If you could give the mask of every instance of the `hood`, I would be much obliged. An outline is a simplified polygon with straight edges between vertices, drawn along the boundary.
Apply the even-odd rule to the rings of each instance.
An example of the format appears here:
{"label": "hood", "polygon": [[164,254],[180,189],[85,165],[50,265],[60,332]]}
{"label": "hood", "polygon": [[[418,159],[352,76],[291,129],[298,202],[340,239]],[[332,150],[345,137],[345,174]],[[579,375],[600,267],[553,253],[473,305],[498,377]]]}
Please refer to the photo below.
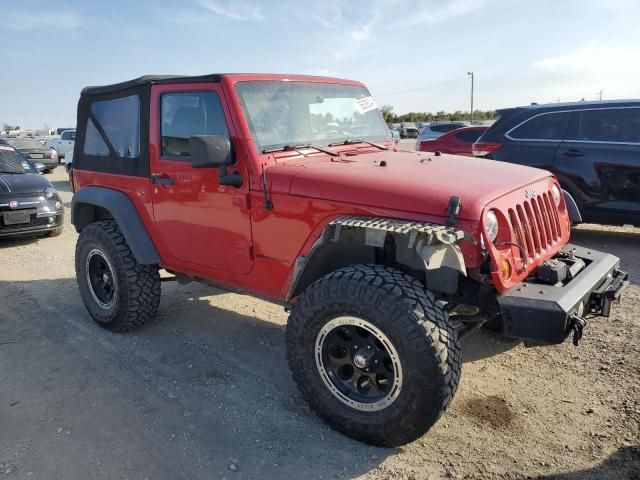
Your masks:
{"label": "hood", "polygon": [[9,196],[12,194],[17,194],[38,193],[43,192],[47,187],[51,186],[50,182],[40,174],[26,173],[24,174],[0,174],[0,195],[5,196]]}
{"label": "hood", "polygon": [[451,195],[461,199],[460,219],[473,220],[480,218],[483,208],[491,201],[512,191],[551,176],[547,171],[486,159],[448,155],[437,156],[424,152],[405,152],[382,151],[345,157],[341,160],[320,156],[282,160],[268,170],[269,180],[281,189],[288,184],[290,195],[301,196],[430,215],[445,216]]}

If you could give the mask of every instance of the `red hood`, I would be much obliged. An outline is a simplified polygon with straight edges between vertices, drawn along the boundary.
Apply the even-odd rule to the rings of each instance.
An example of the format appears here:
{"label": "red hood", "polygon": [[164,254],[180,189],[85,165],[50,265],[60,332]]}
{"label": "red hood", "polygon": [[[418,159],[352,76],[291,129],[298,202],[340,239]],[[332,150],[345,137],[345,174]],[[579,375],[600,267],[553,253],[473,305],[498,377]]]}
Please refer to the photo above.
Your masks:
{"label": "red hood", "polygon": [[551,176],[547,171],[496,161],[477,158],[448,155],[436,156],[430,153],[382,151],[332,159],[324,155],[315,155],[311,157],[279,158],[277,163],[266,171],[273,191],[294,195],[431,215],[445,216],[450,196],[459,196],[462,206],[458,218],[474,221],[480,218],[482,210],[489,202],[514,190]]}

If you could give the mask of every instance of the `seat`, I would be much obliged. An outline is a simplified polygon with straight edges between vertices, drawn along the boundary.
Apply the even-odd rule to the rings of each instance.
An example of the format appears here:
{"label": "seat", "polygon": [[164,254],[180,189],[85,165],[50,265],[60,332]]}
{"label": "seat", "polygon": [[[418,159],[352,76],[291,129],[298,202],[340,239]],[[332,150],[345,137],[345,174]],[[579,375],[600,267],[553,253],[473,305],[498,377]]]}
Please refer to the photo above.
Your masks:
{"label": "seat", "polygon": [[206,122],[204,112],[200,107],[180,107],[175,112],[169,127],[163,136],[163,141],[164,151],[168,154],[172,155],[185,156],[189,156],[189,140],[191,136],[207,134],[206,127]]}

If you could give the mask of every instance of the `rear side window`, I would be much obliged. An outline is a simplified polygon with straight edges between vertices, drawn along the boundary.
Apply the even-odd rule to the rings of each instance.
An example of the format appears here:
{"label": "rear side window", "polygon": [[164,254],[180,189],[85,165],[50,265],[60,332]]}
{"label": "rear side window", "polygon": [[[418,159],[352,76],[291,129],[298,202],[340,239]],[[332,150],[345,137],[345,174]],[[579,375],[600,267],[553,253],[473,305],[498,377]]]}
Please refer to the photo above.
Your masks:
{"label": "rear side window", "polygon": [[220,135],[230,137],[219,96],[214,92],[181,92],[179,93],[168,93],[161,96],[161,156],[166,157],[190,157],[189,140],[191,136],[200,135]]}
{"label": "rear side window", "polygon": [[[140,130],[139,119],[140,103],[137,95],[112,100],[98,101],[91,104],[91,112],[96,123],[89,119],[87,125],[87,133],[85,137],[84,153],[92,155],[103,155],[98,153],[90,153],[97,151],[103,152],[102,145],[94,138],[96,133],[105,146],[109,143],[118,157],[125,158],[138,158],[140,154]],[[102,138],[102,132],[106,138]],[[90,136],[90,127],[92,131]]]}
{"label": "rear side window", "polygon": [[430,129],[435,132],[442,133],[446,133],[448,132],[464,126],[464,124],[443,124],[437,125],[438,124],[430,126]]}
{"label": "rear side window", "polygon": [[457,139],[463,142],[469,143],[473,143],[477,141],[477,140],[483,132],[483,130],[464,130],[460,132],[453,134]]}
{"label": "rear side window", "polygon": [[535,116],[513,129],[507,132],[507,136],[514,139],[525,140],[560,140],[563,138],[565,129],[571,112],[558,112],[556,113],[548,113]]}
{"label": "rear side window", "polygon": [[107,146],[91,119],[88,119],[85,136],[84,153],[88,155],[101,156],[108,156],[109,150]]}
{"label": "rear side window", "polygon": [[568,140],[581,141],[630,143],[640,143],[640,108],[618,108],[616,109],[578,110],[573,112],[565,138]]}

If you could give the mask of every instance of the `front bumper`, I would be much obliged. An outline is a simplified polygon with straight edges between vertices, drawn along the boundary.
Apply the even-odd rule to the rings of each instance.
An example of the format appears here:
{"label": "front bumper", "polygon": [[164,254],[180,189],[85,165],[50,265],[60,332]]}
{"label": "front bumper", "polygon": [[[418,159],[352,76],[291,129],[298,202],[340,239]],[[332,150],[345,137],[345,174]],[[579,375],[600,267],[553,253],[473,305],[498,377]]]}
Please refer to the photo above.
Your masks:
{"label": "front bumper", "polygon": [[581,335],[584,319],[597,316],[609,316],[612,302],[618,300],[627,284],[627,273],[620,270],[620,260],[613,255],[573,245],[567,244],[558,255],[572,255],[585,261],[586,267],[564,285],[558,286],[529,282],[523,282],[497,298],[503,322],[504,334],[511,337],[524,339],[534,343],[553,344],[561,343],[573,332]]}
{"label": "front bumper", "polygon": [[[0,238],[15,236],[43,233],[63,226],[64,222],[64,209],[61,204],[60,209],[56,209],[55,201],[60,199],[48,200],[42,195],[27,195],[23,196],[14,196],[0,199]],[[25,223],[13,223],[5,221],[4,214],[10,212],[27,212],[29,221]],[[10,208],[10,200],[18,201],[18,206],[15,208]]]}

